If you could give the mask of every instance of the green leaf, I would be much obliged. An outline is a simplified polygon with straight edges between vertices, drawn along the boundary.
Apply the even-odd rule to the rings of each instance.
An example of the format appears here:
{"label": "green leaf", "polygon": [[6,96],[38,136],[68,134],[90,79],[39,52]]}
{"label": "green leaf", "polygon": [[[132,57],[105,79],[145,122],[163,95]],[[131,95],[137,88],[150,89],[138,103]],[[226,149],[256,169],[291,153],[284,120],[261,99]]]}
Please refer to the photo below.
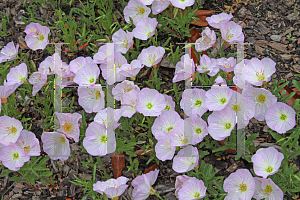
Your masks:
{"label": "green leaf", "polygon": [[39,175],[42,176],[44,177],[45,176],[52,176],[53,173],[50,171],[45,171],[47,172],[43,172]]}
{"label": "green leaf", "polygon": [[10,176],[9,181],[19,182],[24,180],[20,177],[11,177]]}

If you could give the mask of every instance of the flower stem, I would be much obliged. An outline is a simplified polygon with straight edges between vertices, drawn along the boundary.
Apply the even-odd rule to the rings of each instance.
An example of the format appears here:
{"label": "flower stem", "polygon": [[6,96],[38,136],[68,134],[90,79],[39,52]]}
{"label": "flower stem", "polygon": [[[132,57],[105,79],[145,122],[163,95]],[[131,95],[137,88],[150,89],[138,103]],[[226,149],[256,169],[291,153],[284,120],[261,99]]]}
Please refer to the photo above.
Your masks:
{"label": "flower stem", "polygon": [[154,193],[159,199],[164,200],[158,193]]}

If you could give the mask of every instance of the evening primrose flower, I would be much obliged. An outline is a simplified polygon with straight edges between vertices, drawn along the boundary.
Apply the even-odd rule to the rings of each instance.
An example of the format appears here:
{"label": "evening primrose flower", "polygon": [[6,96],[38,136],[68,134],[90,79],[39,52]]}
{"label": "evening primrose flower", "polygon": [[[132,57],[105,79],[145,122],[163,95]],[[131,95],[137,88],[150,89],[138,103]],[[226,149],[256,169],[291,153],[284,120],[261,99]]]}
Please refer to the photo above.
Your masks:
{"label": "evening primrose flower", "polygon": [[42,61],[39,65],[38,71],[42,73],[46,73],[46,75],[51,75],[55,74],[55,69],[54,60],[55,56],[57,59],[59,56],[60,55],[56,53],[51,56],[46,57],[44,61]]}
{"label": "evening primrose flower", "polygon": [[215,44],[216,40],[216,36],[215,32],[208,27],[206,27],[205,30],[203,30],[201,34],[201,38],[197,39],[195,43],[195,48],[197,52],[201,52],[206,50],[210,48]]}
{"label": "evening primrose flower", "polygon": [[47,153],[49,157],[53,160],[59,160],[63,161],[67,160],[70,155],[70,150],[69,141],[64,134],[57,132],[43,132],[41,138],[43,145],[43,149],[45,153]]}
{"label": "evening primrose flower", "polygon": [[270,128],[281,134],[286,132],[291,129],[296,125],[296,121],[295,116],[296,113],[294,109],[288,105],[284,103],[280,102],[277,102],[275,103],[267,109],[265,116],[266,122],[269,127]]}
{"label": "evening primrose flower", "polygon": [[151,5],[152,4],[154,0],[140,0],[141,3],[145,5]]}
{"label": "evening primrose flower", "polygon": [[40,147],[39,140],[38,140],[33,132],[25,130],[22,130],[18,139],[16,143],[18,145],[26,152],[27,152],[29,156],[39,156],[40,154]]}
{"label": "evening primrose flower", "polygon": [[257,58],[252,58],[247,64],[244,69],[245,75],[245,79],[250,83],[257,86],[262,86],[263,81],[264,82],[268,82],[271,80],[271,76],[275,73],[276,69],[276,67],[275,69],[276,64],[272,59],[268,58],[264,58],[261,60],[260,60]]}
{"label": "evening primrose flower", "polygon": [[212,15],[211,17],[207,17],[206,20],[211,27],[219,29],[220,27],[219,23],[229,22],[233,17],[232,13],[229,14],[225,13],[221,13],[217,15]]}
{"label": "evening primrose flower", "polygon": [[121,100],[124,94],[132,90],[136,90],[138,93],[140,90],[140,89],[136,84],[135,86],[133,81],[123,80],[125,81],[123,81],[115,86],[112,90],[112,94],[113,94],[115,99],[119,101]]}
{"label": "evening primrose flower", "polygon": [[172,81],[174,82],[172,83],[176,82],[191,78],[195,71],[195,65],[194,61],[192,60],[188,54],[185,54],[181,56],[181,60],[176,64],[175,69],[175,75]]}
{"label": "evening primrose flower", "polygon": [[197,114],[193,114],[188,118],[184,120],[190,120],[192,125],[192,130],[193,134],[192,139],[192,145],[194,145],[200,143],[208,133],[207,125],[206,121],[205,121],[200,117]]}
{"label": "evening primrose flower", "polygon": [[225,108],[229,102],[232,97],[232,95],[235,93],[228,87],[212,86],[210,90],[208,90],[205,94],[205,107],[209,109],[211,111],[219,111]]}
{"label": "evening primrose flower", "polygon": [[172,129],[169,133],[170,136],[172,141],[172,145],[177,146],[184,146],[188,145],[192,143],[193,135],[192,129],[192,125],[190,121],[185,119],[185,120],[179,122],[174,129]]}
{"label": "evening primrose flower", "polygon": [[104,101],[105,94],[103,90],[102,92],[102,86],[99,84],[97,84],[93,86],[82,86],[78,87],[78,94],[79,98],[78,101],[79,105],[83,107],[83,108],[87,113],[98,112],[103,109],[105,105],[105,99]]}
{"label": "evening primrose flower", "polygon": [[[182,94],[182,98],[180,102],[180,106],[184,111],[184,113],[188,116],[190,116],[194,114],[199,114],[197,115],[201,116],[208,110],[206,106],[205,105],[205,97],[206,91],[202,89],[194,88],[192,89],[186,89]],[[190,105],[191,107],[188,106]]]}
{"label": "evening primrose flower", "polygon": [[60,127],[57,131],[61,132],[66,135],[66,137],[74,139],[75,143],[79,141],[80,130],[79,129],[79,125],[78,121],[83,117],[80,114],[76,113],[59,113],[55,112],[56,115],[59,121]]}
{"label": "evening primrose flower", "polygon": [[107,131],[105,125],[96,122],[92,122],[88,127],[86,130],[85,138],[83,140],[83,145],[85,149],[86,149],[88,153],[94,156],[103,156],[107,154],[112,153],[115,151],[116,147],[116,143],[114,131]]}
{"label": "evening primrose flower", "polygon": [[25,63],[21,63],[21,64],[15,67],[11,68],[8,74],[7,75],[7,79],[4,83],[4,85],[10,86],[11,85],[17,84],[19,86],[24,83],[24,82],[27,78],[28,75],[27,66]]}
{"label": "evening primrose flower", "polygon": [[265,116],[267,109],[267,108],[271,106],[277,102],[277,97],[274,95],[269,91],[263,88],[255,88],[251,85],[249,84],[247,85],[246,85],[244,90],[243,91],[243,95],[254,101],[255,105],[255,113],[254,118],[260,121],[264,121],[265,120]]}
{"label": "evening primrose flower", "polygon": [[139,60],[132,60],[131,64],[127,64],[127,63],[122,65],[121,67],[116,69],[116,73],[121,74],[126,77],[133,77],[137,75],[141,69],[142,68],[143,68],[142,62]]}
{"label": "evening primrose flower", "polygon": [[30,157],[28,153],[22,149],[19,145],[12,143],[10,143],[10,144],[1,148],[0,161],[1,159],[2,164],[10,170],[14,171],[18,171],[24,164],[24,163],[29,161],[30,159]]}
{"label": "evening primrose flower", "polygon": [[0,85],[0,98],[6,98],[10,96],[15,90],[16,89],[15,85],[6,86],[2,85]]}
{"label": "evening primrose flower", "polygon": [[248,169],[238,169],[236,172],[232,173],[224,180],[224,184],[223,185],[224,191],[228,193],[226,197],[225,196],[225,200],[239,199],[240,200],[251,200],[254,194],[255,190],[255,181]]}
{"label": "evening primrose flower", "polygon": [[32,23],[27,26],[29,26],[28,28],[26,27],[24,32],[28,33],[27,34],[25,37],[25,41],[28,47],[33,50],[41,49],[45,49],[46,45],[49,43],[48,36],[49,32],[50,34],[50,29],[46,26],[41,26],[40,24],[36,23],[33,24],[35,25],[31,25]]}
{"label": "evening primrose flower", "polygon": [[156,27],[158,23],[156,18],[151,18],[147,17],[138,22],[132,32],[134,37],[139,39],[142,40],[146,40],[148,39],[155,34]]}
{"label": "evening primrose flower", "polygon": [[194,146],[189,145],[180,150],[173,160],[173,164],[172,166],[173,170],[177,172],[178,173],[184,173],[189,171],[193,169],[198,165],[199,157],[199,153],[197,147],[192,147]]}
{"label": "evening primrose flower", "polygon": [[15,46],[13,41],[8,43],[7,44],[7,45],[3,47],[0,53],[0,63],[13,60],[14,58],[15,60],[15,58],[18,53],[19,44]]}
{"label": "evening primrose flower", "polygon": [[213,58],[208,57],[207,55],[203,54],[200,58],[200,65],[197,66],[197,71],[200,73],[205,73],[203,72],[210,71],[207,74],[210,76],[214,76],[218,73],[219,69],[219,65],[217,65],[217,60]]}
{"label": "evening primrose flower", "polygon": [[93,62],[96,64],[106,64],[107,60],[107,43],[103,45],[99,48],[97,53],[95,54],[94,54],[93,58]]}
{"label": "evening primrose flower", "polygon": [[160,133],[156,134],[157,143],[155,147],[156,156],[158,159],[163,161],[168,160],[172,160],[173,157],[175,153],[176,148],[172,143],[171,137],[167,134],[163,133]]}
{"label": "evening primrose flower", "polygon": [[163,94],[165,98],[166,102],[166,106],[164,110],[162,111],[169,111],[173,110],[174,112],[175,108],[175,103],[172,97],[166,94]]}
{"label": "evening primrose flower", "polygon": [[254,171],[257,176],[261,176],[264,178],[268,178],[266,177],[274,174],[278,172],[282,162],[284,158],[284,155],[276,150],[274,147],[270,147],[268,148],[261,148],[257,150],[255,154],[251,157],[251,161],[253,162],[253,167]]}
{"label": "evening primrose flower", "polygon": [[9,143],[16,143],[17,139],[18,139],[23,128],[22,123],[18,120],[14,118],[9,117],[5,115],[0,117],[0,143],[4,145],[5,146],[9,145]]}
{"label": "evening primrose flower", "polygon": [[70,71],[74,73],[75,74],[76,74],[78,70],[82,69],[84,66],[89,65],[93,65],[93,59],[90,57],[83,57],[81,56],[71,61],[70,62],[69,67],[70,65]]}
{"label": "evening primrose flower", "polygon": [[101,124],[105,125],[106,128],[108,128],[112,126],[112,124],[115,130],[120,124],[118,122],[121,117],[122,111],[121,109],[114,109],[110,107],[106,107],[108,108],[103,109],[99,112],[98,112],[94,118],[94,122],[97,122]]}
{"label": "evening primrose flower", "polygon": [[126,184],[129,179],[123,176],[121,176],[116,179],[110,179],[106,181],[98,181],[94,184],[93,185],[93,190],[100,193],[101,194],[105,193],[107,197],[112,199],[117,198],[117,197],[122,195],[128,186],[127,184]]}
{"label": "evening primrose flower", "polygon": [[284,196],[284,194],[282,190],[271,180],[273,179],[266,179],[262,178],[254,177],[256,187],[255,192],[253,198],[255,198],[257,200],[265,199],[266,200],[282,200]]}
{"label": "evening primrose flower", "polygon": [[35,96],[38,91],[43,87],[47,80],[47,75],[44,73],[42,73],[38,71],[37,71],[33,73],[32,74],[28,81],[29,81],[29,83],[33,85],[32,97],[33,96]]}
{"label": "evening primrose flower", "polygon": [[152,14],[156,15],[160,13],[166,9],[170,4],[170,1],[168,0],[154,0],[152,4],[151,10],[152,8]]}
{"label": "evening primrose flower", "polygon": [[227,58],[224,57],[217,59],[217,64],[221,67],[219,68],[226,72],[230,72],[234,71],[234,67],[236,66],[236,59],[233,57],[231,57]]}
{"label": "evening primrose flower", "polygon": [[90,64],[85,66],[81,69],[77,71],[74,80],[74,82],[81,86],[84,85],[88,85],[95,84],[95,83],[98,78],[100,74],[100,70],[97,64],[91,63]]}
{"label": "evening primrose flower", "polygon": [[163,56],[165,53],[165,49],[163,47],[159,46],[160,47],[151,46],[150,47],[143,49],[141,53],[139,55],[137,59],[138,60],[139,60],[145,65],[148,67],[150,67],[157,64],[161,61]]}
{"label": "evening primrose flower", "polygon": [[215,79],[215,83],[212,85],[220,85],[221,84],[223,86],[227,86],[227,83],[225,79],[223,79],[220,75]]}
{"label": "evening primrose flower", "polygon": [[186,7],[192,6],[195,2],[195,0],[170,0],[173,6],[184,10]]}
{"label": "evening primrose flower", "polygon": [[206,188],[203,181],[198,179],[195,177],[191,177],[183,183],[181,188],[178,193],[179,200],[189,200],[202,199],[206,196],[206,192],[207,186]]}
{"label": "evening primrose flower", "polygon": [[130,18],[128,17],[131,17],[135,26],[138,22],[148,17],[151,11],[152,10],[143,4],[138,0],[130,0],[127,5],[124,9],[124,17],[126,22],[129,23],[130,23]]}
{"label": "evening primrose flower", "polygon": [[138,99],[138,94],[139,92],[135,90],[131,90],[123,95],[121,103],[122,116],[130,118],[136,113],[136,103]]}
{"label": "evening primrose flower", "polygon": [[192,178],[193,177],[190,177],[186,175],[180,175],[182,176],[178,176],[176,177],[175,186],[176,192],[175,190],[175,195],[178,199],[178,193],[182,187],[183,183],[188,180]]}
{"label": "evening primrose flower", "polygon": [[129,49],[133,44],[133,32],[123,31],[125,30],[120,29],[119,30],[115,32],[112,36],[113,43],[117,43],[116,48],[116,52],[119,52],[123,54],[126,54]]}
{"label": "evening primrose flower", "polygon": [[244,41],[244,35],[242,31],[242,27],[238,24],[232,21],[228,21],[230,22],[224,22],[219,24],[222,36],[222,39],[228,42],[238,42],[243,43]]}
{"label": "evening primrose flower", "polygon": [[132,182],[131,184],[134,188],[132,192],[132,196],[134,200],[144,200],[148,198],[148,196],[153,194],[156,192],[153,188],[152,186],[155,182],[157,178],[159,172],[160,171],[156,169],[153,171],[151,171],[145,174],[140,175],[135,178]]}
{"label": "evening primrose flower", "polygon": [[166,102],[164,96],[161,94],[156,90],[154,89],[144,88],[139,92],[138,97],[138,99],[136,105],[136,109],[137,111],[145,116],[159,116],[162,112],[163,110],[166,106]]}
{"label": "evening primrose flower", "polygon": [[231,132],[235,127],[236,121],[236,115],[234,111],[233,111],[228,107],[227,107],[220,111],[215,111],[210,115],[208,117],[208,132],[214,140],[219,140],[217,141],[223,140],[227,137],[230,136]]}

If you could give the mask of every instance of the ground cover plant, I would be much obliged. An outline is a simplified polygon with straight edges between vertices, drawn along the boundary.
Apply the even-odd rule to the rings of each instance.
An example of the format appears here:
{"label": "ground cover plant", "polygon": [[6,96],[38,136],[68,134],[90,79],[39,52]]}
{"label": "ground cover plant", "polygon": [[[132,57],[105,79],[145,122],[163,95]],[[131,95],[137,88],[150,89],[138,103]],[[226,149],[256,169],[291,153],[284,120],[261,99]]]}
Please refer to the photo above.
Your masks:
{"label": "ground cover plant", "polygon": [[[242,200],[261,199],[300,199],[299,145],[300,127],[300,87],[299,74],[294,74],[295,80],[277,80],[275,76],[277,63],[271,57],[245,57],[239,49],[247,40],[243,28],[244,21],[233,20],[233,15],[229,11],[218,13],[211,10],[204,10],[202,0],[175,0],[85,1],[50,1],[36,0],[31,2],[22,2],[26,10],[20,21],[23,36],[16,42],[10,39],[0,51],[0,95],[1,99],[0,134],[0,164],[1,176],[6,180],[0,186],[6,185],[8,180],[14,185],[31,188],[25,193],[11,193],[9,188],[1,191],[1,199],[13,198],[34,199],[41,195],[42,187],[47,190],[41,198],[86,199],[181,199],[238,199]],[[253,121],[265,123],[268,133],[274,144],[267,146],[260,139],[261,131],[250,132],[248,127],[253,125]],[[227,173],[222,174],[209,159],[230,160],[232,166],[226,168]],[[6,27],[9,23],[9,18],[2,14],[2,37],[9,37]],[[175,67],[170,76],[158,74],[162,65]],[[37,9],[51,13],[52,17],[46,15],[36,18]],[[195,27],[202,27],[200,33]],[[165,181],[166,174],[171,181]],[[59,190],[59,194],[55,195],[54,190]],[[70,171],[69,165],[75,165]],[[231,51],[226,49],[231,45]]]}

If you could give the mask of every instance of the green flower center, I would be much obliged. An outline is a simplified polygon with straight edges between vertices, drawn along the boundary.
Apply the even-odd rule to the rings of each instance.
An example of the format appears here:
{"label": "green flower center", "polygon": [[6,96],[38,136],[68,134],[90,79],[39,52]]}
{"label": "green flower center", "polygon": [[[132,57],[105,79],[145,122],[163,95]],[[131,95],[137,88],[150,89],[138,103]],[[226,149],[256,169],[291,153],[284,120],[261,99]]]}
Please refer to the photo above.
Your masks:
{"label": "green flower center", "polygon": [[106,135],[102,135],[100,139],[101,143],[107,143],[108,138],[107,137]]}
{"label": "green flower center", "polygon": [[231,127],[232,126],[231,123],[225,123],[224,129],[225,128],[227,130],[229,130]]}
{"label": "green flower center", "polygon": [[232,110],[234,110],[236,112],[241,111],[240,105],[235,104],[234,106],[233,104]]}
{"label": "green flower center", "polygon": [[89,83],[94,83],[95,79],[93,78],[92,77],[89,81]]}
{"label": "green flower center", "polygon": [[147,34],[147,36],[151,36],[149,35],[153,32],[149,31]]}
{"label": "green flower center", "polygon": [[63,145],[66,141],[65,137],[61,137],[60,140],[60,141]]}
{"label": "green flower center", "polygon": [[97,90],[96,93],[96,99],[97,99],[101,98],[101,94],[99,90]]}
{"label": "green flower center", "polygon": [[149,103],[145,106],[149,109],[151,109],[153,106],[153,104],[151,103]]}
{"label": "green flower center", "polygon": [[196,198],[198,198],[202,195],[198,192],[197,192],[191,197]]}
{"label": "green flower center", "polygon": [[258,81],[266,80],[264,79],[267,78],[263,75],[259,75],[257,78]]}
{"label": "green flower center", "polygon": [[166,130],[169,134],[169,131],[173,129],[173,127],[171,126],[166,129]]}
{"label": "green flower center", "polygon": [[200,107],[202,105],[202,101],[198,100],[196,100],[195,105],[196,107]]}
{"label": "green flower center", "polygon": [[12,125],[11,132],[12,134],[16,134],[17,132],[17,128],[13,126]]}
{"label": "green flower center", "polygon": [[25,81],[25,77],[23,77],[19,80],[21,81]]}
{"label": "green flower center", "polygon": [[138,13],[136,14],[141,15],[145,13],[145,9],[143,7],[139,7],[138,12]]}
{"label": "green flower center", "polygon": [[227,100],[226,99],[225,97],[221,97],[223,98],[219,99],[219,101],[221,104],[225,104]]}
{"label": "green flower center", "polygon": [[267,173],[271,173],[273,171],[273,167],[269,166],[265,169]]}
{"label": "green flower center", "polygon": [[44,35],[38,35],[37,39],[40,41],[44,40],[45,36],[44,38]]}
{"label": "green flower center", "polygon": [[30,145],[24,147],[24,152],[25,150],[28,154],[29,153]]}
{"label": "green flower center", "polygon": [[265,192],[268,196],[273,190],[272,189],[272,187],[273,186],[267,185],[264,191],[264,194]]}
{"label": "green flower center", "polygon": [[243,192],[247,191],[247,185],[243,183],[241,185],[240,183],[239,189],[242,193]]}
{"label": "green flower center", "polygon": [[264,103],[266,100],[266,96],[262,94],[259,94],[257,98],[257,101],[260,103]]}
{"label": "green flower center", "polygon": [[13,153],[13,160],[17,160],[20,156],[19,153]]}
{"label": "green flower center", "polygon": [[283,113],[280,115],[280,120],[285,121],[287,119],[287,115]]}
{"label": "green flower center", "polygon": [[202,133],[202,129],[200,128],[198,128],[194,131],[198,134],[201,134]]}
{"label": "green flower center", "polygon": [[170,110],[170,106],[168,105],[167,104],[164,110],[165,111],[169,111]]}

